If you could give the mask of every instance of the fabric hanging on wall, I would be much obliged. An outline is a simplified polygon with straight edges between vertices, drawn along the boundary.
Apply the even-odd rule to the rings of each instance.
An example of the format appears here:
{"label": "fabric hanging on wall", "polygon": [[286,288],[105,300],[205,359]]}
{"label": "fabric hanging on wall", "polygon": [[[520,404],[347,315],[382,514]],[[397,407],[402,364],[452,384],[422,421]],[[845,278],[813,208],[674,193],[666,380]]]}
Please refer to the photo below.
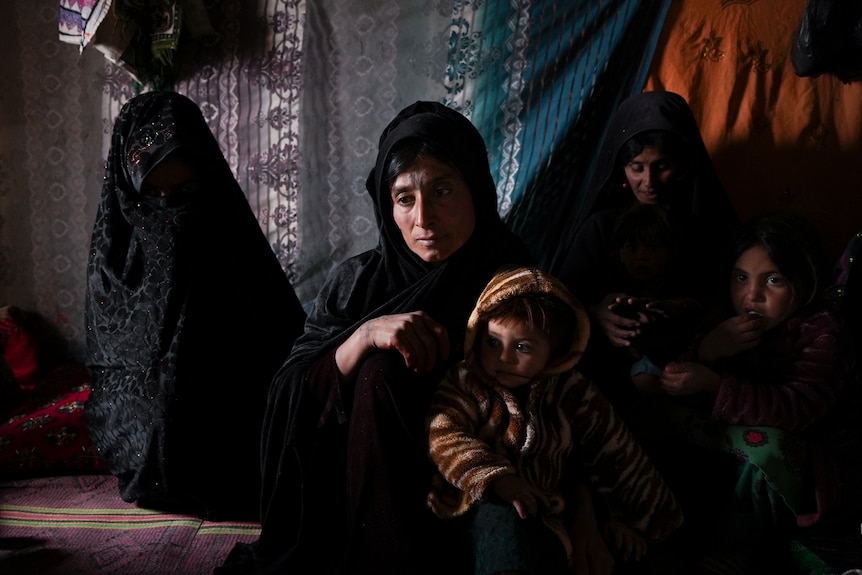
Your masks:
{"label": "fabric hanging on wall", "polygon": [[102,22],[110,12],[111,0],[60,0],[59,11],[59,39],[64,42],[78,45],[80,52],[89,44]]}
{"label": "fabric hanging on wall", "polygon": [[[670,0],[593,0],[532,2],[484,1],[371,0],[362,3],[337,0],[222,0],[204,5],[213,30],[218,32],[218,43],[189,42],[194,2],[185,1],[176,61],[180,67],[174,89],[197,101],[300,299],[309,304],[334,264],[377,243],[373,215],[363,182],[373,161],[377,135],[398,110],[418,100],[439,100],[461,111],[475,124],[486,139],[499,194],[498,208],[543,257],[551,255],[566,231],[567,218],[577,207],[578,190],[590,164],[588,157],[599,145],[601,123],[626,93],[639,88],[638,72],[651,56],[652,23],[660,29],[663,11]],[[98,48],[102,34],[130,31],[116,25],[115,0],[66,0],[64,42]],[[89,99],[103,126],[109,126],[125,100],[147,86],[135,85],[127,70],[107,58],[103,76],[99,74],[102,101]],[[81,287],[77,282],[61,307],[69,322],[69,339],[80,341]],[[38,276],[42,291],[49,292],[50,275]],[[84,269],[77,256],[68,264],[71,270]],[[37,309],[53,317],[48,301]],[[97,194],[98,181],[81,193]],[[77,129],[92,135],[93,122]],[[39,86],[26,74],[26,86]],[[44,67],[54,60],[42,57]]]}
{"label": "fabric hanging on wall", "polygon": [[796,74],[802,77],[815,77],[825,73],[832,73],[844,82],[862,79],[862,4],[855,0],[807,0],[791,48],[791,58]]}
{"label": "fabric hanging on wall", "polygon": [[186,0],[182,2],[171,0],[60,0],[59,35],[61,41],[78,45],[81,52],[88,46],[96,47],[110,61],[126,71],[137,84],[155,89],[172,89],[179,71],[175,56],[179,46],[182,30],[188,32],[193,40],[212,44],[218,36],[211,24],[202,0]]}
{"label": "fabric hanging on wall", "polygon": [[606,122],[621,100],[642,88],[670,1],[594,0],[571,3],[536,3],[519,19],[525,35],[517,44],[525,47],[506,64],[508,82],[495,85],[520,87],[519,92],[494,90],[492,86],[476,86],[478,110],[504,110],[496,113],[489,125],[509,127],[518,122],[518,130],[498,130],[486,134],[497,155],[493,167],[500,173],[508,169],[517,174],[517,185],[509,185],[510,175],[500,175],[507,223],[528,242],[542,266],[549,266],[559,250],[570,244],[572,232],[568,225],[573,213],[578,209],[581,192],[589,180],[594,156],[601,147]]}
{"label": "fabric hanging on wall", "polygon": [[726,192],[743,220],[765,210],[788,210],[801,212],[820,229],[829,259],[838,257],[851,237],[860,229],[862,194],[848,193],[862,177],[862,82],[845,83],[832,74],[801,78],[794,72],[791,55],[798,25],[807,0],[759,0],[755,2],[706,3],[699,0],[674,1],[647,79],[647,88],[674,91],[686,98],[698,122],[703,138]]}

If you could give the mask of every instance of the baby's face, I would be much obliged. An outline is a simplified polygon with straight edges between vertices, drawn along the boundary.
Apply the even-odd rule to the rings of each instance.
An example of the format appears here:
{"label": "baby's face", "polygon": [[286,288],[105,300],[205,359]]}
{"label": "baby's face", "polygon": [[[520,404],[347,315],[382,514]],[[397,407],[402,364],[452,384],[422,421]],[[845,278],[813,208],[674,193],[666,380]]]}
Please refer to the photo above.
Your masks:
{"label": "baby's face", "polygon": [[528,384],[547,364],[551,355],[551,347],[548,338],[542,331],[523,322],[515,320],[502,320],[498,318],[488,322],[487,329],[481,339],[480,364],[483,370],[505,387],[512,389]]}
{"label": "baby's face", "polygon": [[664,272],[669,260],[670,253],[667,246],[650,246],[643,242],[628,242],[620,249],[620,259],[627,273],[636,280],[645,281],[654,279]]}

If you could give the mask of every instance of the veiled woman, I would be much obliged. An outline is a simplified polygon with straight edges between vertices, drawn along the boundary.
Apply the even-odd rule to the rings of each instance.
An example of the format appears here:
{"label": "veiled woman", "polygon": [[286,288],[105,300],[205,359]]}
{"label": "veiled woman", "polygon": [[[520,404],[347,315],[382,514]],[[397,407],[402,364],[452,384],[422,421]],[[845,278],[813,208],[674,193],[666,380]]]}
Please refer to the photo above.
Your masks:
{"label": "veiled woman", "polygon": [[292,354],[275,379],[270,394],[264,442],[264,487],[262,537],[250,546],[238,546],[217,573],[298,573],[312,565],[314,573],[435,573],[435,559],[454,569],[454,550],[424,502],[433,472],[425,444],[424,423],[432,392],[447,367],[463,358],[463,336],[469,314],[485,284],[501,264],[532,261],[526,247],[502,224],[484,142],[475,127],[461,114],[435,102],[418,102],[402,110],[380,135],[378,159],[365,184],[373,203],[379,231],[379,245],[340,264],[325,283]]}
{"label": "veiled woman", "polygon": [[118,479],[122,498],[149,507],[185,510],[210,518],[257,517],[260,491],[260,436],[269,384],[301,331],[306,315],[196,103],[173,92],[151,92],[135,97],[124,105],[115,123],[92,238],[88,266],[86,306],[86,363],[92,378],[92,392],[84,411],[91,439]]}

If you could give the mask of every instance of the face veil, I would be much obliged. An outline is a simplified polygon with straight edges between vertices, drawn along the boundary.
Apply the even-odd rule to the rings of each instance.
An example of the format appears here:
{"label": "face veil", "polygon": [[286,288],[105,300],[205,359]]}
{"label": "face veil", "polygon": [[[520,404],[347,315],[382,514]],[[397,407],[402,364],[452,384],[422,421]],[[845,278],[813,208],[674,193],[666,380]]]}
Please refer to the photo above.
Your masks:
{"label": "face veil", "polygon": [[[266,388],[304,324],[304,311],[197,105],[185,96],[170,92],[149,92],[127,101],[115,123],[88,258],[85,318],[87,333],[85,362],[92,378],[92,393],[85,407],[85,418],[92,441],[119,480],[123,499],[187,508],[207,515],[257,512],[259,478],[246,470],[259,468],[259,442]],[[197,177],[196,191],[180,197],[158,198],[140,194],[145,178],[168,158],[181,157]],[[231,427],[214,423],[232,420]],[[225,458],[225,445],[232,455]]]}

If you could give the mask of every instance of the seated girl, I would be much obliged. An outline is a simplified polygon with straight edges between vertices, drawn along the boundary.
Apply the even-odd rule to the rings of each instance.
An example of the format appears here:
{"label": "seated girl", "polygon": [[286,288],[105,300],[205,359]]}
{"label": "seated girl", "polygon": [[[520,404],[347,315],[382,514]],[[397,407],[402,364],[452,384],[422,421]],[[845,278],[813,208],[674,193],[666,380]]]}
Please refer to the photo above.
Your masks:
{"label": "seated girl", "polygon": [[[841,409],[849,377],[849,341],[844,323],[823,300],[823,266],[818,235],[805,219],[789,213],[770,213],[752,219],[737,232],[729,289],[729,306],[722,319],[696,341],[685,360],[667,363],[660,377],[657,394],[674,399],[657,403],[653,418],[655,446],[677,455],[671,474],[678,486],[694,485],[695,494],[677,491],[692,525],[699,526],[697,499],[717,502],[702,523],[714,529],[708,538],[696,537],[698,541],[712,539],[717,545],[697,560],[707,563],[718,555],[748,564],[764,558],[776,566],[776,548],[765,543],[786,543],[786,535],[797,526],[807,526],[822,520],[840,503],[840,476],[835,467],[841,456],[832,452],[833,438],[842,433],[847,423]],[[692,460],[678,457],[683,444],[713,455],[711,465],[700,469],[718,492],[709,494],[701,482],[679,481],[680,477],[692,478]],[[765,542],[765,534],[778,536]]]}

